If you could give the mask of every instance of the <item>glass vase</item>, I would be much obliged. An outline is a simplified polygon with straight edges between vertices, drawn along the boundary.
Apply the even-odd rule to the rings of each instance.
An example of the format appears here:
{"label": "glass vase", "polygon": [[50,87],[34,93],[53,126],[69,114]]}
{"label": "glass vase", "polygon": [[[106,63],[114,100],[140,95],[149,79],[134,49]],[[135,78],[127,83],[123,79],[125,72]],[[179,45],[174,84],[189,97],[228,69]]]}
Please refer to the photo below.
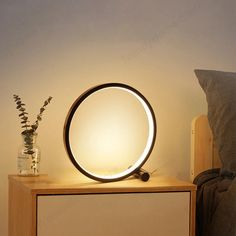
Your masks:
{"label": "glass vase", "polygon": [[40,154],[41,156],[40,149],[36,144],[37,134],[38,133],[26,132],[22,134],[22,140],[23,142],[20,148],[19,148],[17,160],[17,167],[18,175],[23,176],[37,176],[39,175],[40,161]]}

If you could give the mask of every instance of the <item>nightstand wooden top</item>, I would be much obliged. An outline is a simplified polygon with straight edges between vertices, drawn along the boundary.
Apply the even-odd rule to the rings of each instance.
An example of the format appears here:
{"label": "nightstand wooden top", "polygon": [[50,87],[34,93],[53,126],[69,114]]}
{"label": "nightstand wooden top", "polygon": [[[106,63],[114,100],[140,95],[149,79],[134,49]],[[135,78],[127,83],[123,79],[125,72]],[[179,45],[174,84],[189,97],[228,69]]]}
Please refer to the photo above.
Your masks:
{"label": "nightstand wooden top", "polygon": [[182,181],[172,177],[155,175],[150,177],[149,181],[145,182],[131,177],[127,179],[115,182],[103,183],[94,181],[80,175],[71,177],[51,177],[47,175],[42,175],[35,177],[26,177],[14,175],[9,175],[9,181],[13,184],[15,184],[22,188],[35,194],[68,194],[91,193],[112,193],[145,192],[164,192],[187,191],[196,191],[196,186],[190,182]]}

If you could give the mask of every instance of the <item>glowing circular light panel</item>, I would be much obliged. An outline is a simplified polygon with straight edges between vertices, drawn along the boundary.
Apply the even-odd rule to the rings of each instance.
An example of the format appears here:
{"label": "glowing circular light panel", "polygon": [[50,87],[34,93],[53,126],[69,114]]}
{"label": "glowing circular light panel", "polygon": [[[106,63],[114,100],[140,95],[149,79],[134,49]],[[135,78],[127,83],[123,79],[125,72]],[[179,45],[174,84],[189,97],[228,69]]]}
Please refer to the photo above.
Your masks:
{"label": "glowing circular light panel", "polygon": [[[155,143],[156,135],[156,121],[154,112],[151,106],[145,97],[138,91],[132,87],[125,84],[117,83],[108,83],[93,87],[86,91],[80,96],[76,100],[71,107],[66,119],[64,129],[64,141],[66,149],[70,159],[76,168],[81,172],[88,177],[99,181],[106,182],[117,181],[125,178],[133,174],[138,171],[141,167],[147,160],[150,155]],[[135,155],[135,160],[132,164],[121,170],[115,173],[110,174],[108,169],[106,174],[103,173],[101,174],[86,167],[83,161],[77,157],[82,153],[76,151],[73,147],[77,145],[79,135],[72,132],[77,129],[74,124],[74,119],[78,120],[79,115],[77,114],[79,109],[83,108],[83,104],[86,104],[86,100],[90,99],[92,95],[97,100],[101,101],[94,96],[98,95],[96,94],[107,91],[114,94],[117,90],[121,91],[126,94],[128,93],[142,108],[142,110],[145,115],[147,123],[147,135],[139,134],[145,137],[144,147],[138,143],[134,145],[141,146],[141,150],[137,157]],[[104,128],[101,123],[109,123],[109,120],[105,120],[103,116],[103,120],[98,122],[96,119],[95,125],[103,127],[100,133],[93,132],[98,139],[102,139],[102,138],[106,132]],[[107,143],[107,140],[104,146],[100,143],[101,148],[99,148],[104,150],[110,146],[119,146],[117,142],[122,142],[123,137],[118,137],[118,140],[116,139],[116,143]],[[85,142],[89,143],[90,137],[84,135],[83,140],[83,144],[86,148],[84,149],[94,149],[94,146],[89,147]],[[91,109],[97,109],[100,113],[104,112],[104,107],[107,108],[106,106],[102,106],[99,104]],[[90,128],[94,130],[97,129],[92,123]],[[122,158],[117,161],[124,162]],[[116,124],[120,119],[116,119]],[[116,100],[122,100],[120,97]],[[88,110],[86,106],[84,110]],[[95,118],[99,115],[95,115],[94,114]],[[132,117],[133,120],[137,118]],[[114,103],[115,109],[117,108]],[[108,119],[111,117],[106,116]],[[124,149],[123,152],[127,152]],[[84,124],[79,124],[82,126]],[[83,148],[80,146],[81,150]],[[124,105],[125,101],[122,104]],[[125,128],[122,130],[126,130]]]}

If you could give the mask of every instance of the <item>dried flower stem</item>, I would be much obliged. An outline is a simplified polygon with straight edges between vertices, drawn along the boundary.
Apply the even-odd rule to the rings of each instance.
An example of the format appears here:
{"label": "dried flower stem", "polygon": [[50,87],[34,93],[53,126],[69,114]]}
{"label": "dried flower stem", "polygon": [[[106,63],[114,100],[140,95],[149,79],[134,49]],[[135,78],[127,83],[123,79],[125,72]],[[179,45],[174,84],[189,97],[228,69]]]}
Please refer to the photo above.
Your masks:
{"label": "dried flower stem", "polygon": [[39,121],[43,120],[42,119],[42,115],[45,110],[47,105],[51,102],[52,98],[51,96],[46,100],[45,100],[43,105],[40,109],[40,110],[39,114],[38,114],[35,122],[31,125],[29,124],[30,122],[28,117],[28,113],[26,111],[25,105],[22,101],[20,97],[17,95],[13,95],[13,97],[17,106],[16,105],[16,109],[18,109],[20,114],[19,115],[19,116],[21,120],[21,124],[22,124],[21,128],[23,128],[22,134],[30,133],[34,133],[37,129],[39,125]]}

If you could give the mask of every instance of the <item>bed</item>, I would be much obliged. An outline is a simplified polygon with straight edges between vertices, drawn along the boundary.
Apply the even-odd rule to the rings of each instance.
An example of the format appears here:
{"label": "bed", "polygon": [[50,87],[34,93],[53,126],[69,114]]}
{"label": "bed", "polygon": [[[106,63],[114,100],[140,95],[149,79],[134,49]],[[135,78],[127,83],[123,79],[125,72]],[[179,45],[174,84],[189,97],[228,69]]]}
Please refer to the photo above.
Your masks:
{"label": "bed", "polygon": [[208,170],[217,169],[221,168],[222,164],[221,163],[216,145],[214,144],[212,132],[208,121],[207,115],[199,115],[192,120],[191,129],[191,178],[194,182],[194,178],[199,174],[204,171]]}
{"label": "bed", "polygon": [[192,123],[191,160],[191,176],[197,187],[196,236],[236,236],[236,145],[236,73],[207,70],[194,70],[199,83],[205,94],[208,107],[208,114],[195,117]]}

